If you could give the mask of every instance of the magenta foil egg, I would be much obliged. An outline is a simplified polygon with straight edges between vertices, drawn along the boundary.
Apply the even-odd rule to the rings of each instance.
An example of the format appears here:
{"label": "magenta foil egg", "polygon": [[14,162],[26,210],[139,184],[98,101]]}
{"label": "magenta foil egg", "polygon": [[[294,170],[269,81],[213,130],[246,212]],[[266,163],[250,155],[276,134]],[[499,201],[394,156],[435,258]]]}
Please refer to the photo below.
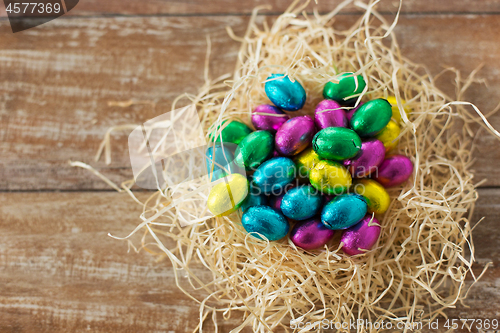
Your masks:
{"label": "magenta foil egg", "polygon": [[324,226],[319,218],[311,218],[311,219],[297,223],[292,230],[290,236],[291,241],[298,247],[306,250],[310,250],[319,248],[323,246],[327,243],[333,238],[335,231],[328,228]]}
{"label": "magenta foil egg", "polygon": [[315,123],[318,130],[323,129],[329,127],[348,127],[348,121],[345,112],[338,103],[332,100],[322,100],[317,106],[315,110]]}
{"label": "magenta foil egg", "polygon": [[310,145],[315,132],[315,125],[313,119],[309,116],[305,115],[292,118],[285,122],[278,130],[275,137],[275,148],[281,155],[288,156],[292,156],[298,154]]}
{"label": "magenta foil egg", "polygon": [[282,193],[275,193],[274,195],[270,195],[269,200],[269,206],[279,213],[281,213],[281,203],[283,198],[287,191],[297,186],[297,183],[293,182],[292,182],[288,184],[282,189]]}
{"label": "magenta foil egg", "polygon": [[352,109],[348,110],[345,111],[346,117],[348,119],[349,123],[351,119],[353,114],[364,104],[362,103],[363,102],[359,103],[357,107]]}
{"label": "magenta foil egg", "polygon": [[345,254],[350,255],[354,255],[361,254],[372,248],[376,243],[380,235],[381,229],[379,221],[370,214],[367,214],[360,222],[344,231],[341,237],[342,249]]}
{"label": "magenta foil egg", "polygon": [[384,160],[386,150],[384,144],[380,141],[376,139],[373,139],[362,142],[361,149],[357,156],[355,158],[344,161],[344,164],[354,178],[361,178],[369,176],[372,173],[381,165]]}
{"label": "magenta foil egg", "polygon": [[251,119],[252,123],[257,130],[266,130],[272,133],[276,133],[276,132],[290,117],[278,108],[274,106],[270,105],[260,105],[255,108],[252,114]]}
{"label": "magenta foil egg", "polygon": [[405,156],[401,155],[392,155],[386,157],[378,169],[378,171],[374,178],[377,181],[385,187],[391,187],[399,185],[406,181],[412,174],[414,169],[413,164],[409,158]]}

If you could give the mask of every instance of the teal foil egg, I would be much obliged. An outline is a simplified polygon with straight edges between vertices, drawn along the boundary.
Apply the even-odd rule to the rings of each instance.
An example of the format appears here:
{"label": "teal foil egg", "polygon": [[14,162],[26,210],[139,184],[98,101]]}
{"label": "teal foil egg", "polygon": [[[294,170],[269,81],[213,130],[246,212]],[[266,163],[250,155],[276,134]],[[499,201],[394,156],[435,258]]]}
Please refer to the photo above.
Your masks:
{"label": "teal foil egg", "polygon": [[367,204],[365,199],[361,195],[353,194],[344,194],[334,198],[324,206],[321,215],[322,223],[327,227],[333,230],[346,229],[358,223],[367,213]]}
{"label": "teal foil egg", "polygon": [[256,186],[254,182],[250,182],[250,190],[247,196],[241,205],[242,212],[244,212],[250,208],[251,207],[255,206],[268,205],[269,201],[268,197],[262,192],[260,188]]}
{"label": "teal foil egg", "polygon": [[323,200],[322,195],[313,186],[308,185],[294,188],[288,191],[284,196],[281,202],[281,210],[286,217],[296,220],[304,220],[313,217],[320,210]]}
{"label": "teal foil egg", "polygon": [[267,96],[275,106],[287,111],[296,111],[302,108],[306,100],[306,92],[300,83],[296,79],[293,83],[288,76],[284,76],[284,74],[272,74],[267,78],[267,82],[265,84],[265,92]]}
{"label": "teal foil egg", "polygon": [[206,152],[206,158],[207,172],[209,176],[210,181],[215,181],[233,172],[234,166],[232,163],[234,159],[234,153],[236,146],[233,144],[227,144],[223,145],[215,143],[217,144],[208,148]]}
{"label": "teal foil egg", "polygon": [[289,223],[285,217],[268,206],[252,206],[242,215],[242,225],[248,233],[259,233],[257,234],[251,234],[257,238],[262,239],[261,235],[271,241],[279,240],[287,235],[289,230]]}
{"label": "teal foil egg", "polygon": [[275,157],[263,163],[255,172],[253,176],[254,183],[261,189],[264,194],[272,194],[277,196],[284,193],[284,188],[296,177],[296,169],[295,164],[291,159],[284,157]]}

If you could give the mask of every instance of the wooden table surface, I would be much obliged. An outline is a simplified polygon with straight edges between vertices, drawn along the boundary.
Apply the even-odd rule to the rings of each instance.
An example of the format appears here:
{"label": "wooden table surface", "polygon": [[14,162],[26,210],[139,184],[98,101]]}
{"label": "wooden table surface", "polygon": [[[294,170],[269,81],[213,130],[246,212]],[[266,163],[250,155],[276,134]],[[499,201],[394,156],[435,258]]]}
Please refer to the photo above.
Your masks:
{"label": "wooden table surface", "polygon": [[[156,101],[159,111],[167,111],[173,99],[182,92],[195,93],[202,84],[207,34],[212,40],[211,77],[232,71],[239,45],[228,37],[225,28],[230,25],[238,36],[244,33],[252,8],[266,3],[272,6],[265,19],[270,20],[287,7],[289,0],[210,0],[175,1],[171,0],[81,0],[75,9],[66,16],[30,30],[13,34],[5,16],[0,21],[0,332],[191,332],[196,328],[199,318],[198,306],[176,289],[172,271],[167,261],[157,263],[146,253],[127,252],[127,244],[110,238],[106,234],[125,235],[138,224],[140,208],[124,195],[116,193],[100,180],[84,170],[70,167],[67,160],[79,160],[93,165],[116,182],[132,178],[126,148],[126,132],[112,135],[113,165],[93,161],[96,150],[108,127],[128,123],[141,123],[157,115],[146,103],[119,108],[108,101]],[[486,113],[494,109],[500,100],[500,0],[405,0],[396,33],[403,54],[413,61],[425,64],[434,76],[446,67],[459,68],[465,76],[480,65],[484,65],[477,75],[486,81],[473,84],[464,99],[473,102]],[[500,319],[500,141],[481,131],[477,138],[476,163],[476,180],[487,179],[480,187],[474,219],[485,218],[473,231],[479,270],[488,262],[494,263],[482,280],[473,288],[467,303],[447,312],[451,317]],[[359,11],[351,5],[336,21],[339,26],[351,24],[359,17]],[[454,94],[454,76],[446,73],[436,83],[448,94]],[[382,0],[379,8],[389,19],[394,17],[398,1]],[[239,321],[237,317],[219,325],[219,332],[229,332]],[[340,1],[319,1],[319,11],[329,11]],[[489,117],[493,126],[500,130],[500,113]],[[209,323],[206,332],[211,332],[215,329]]]}

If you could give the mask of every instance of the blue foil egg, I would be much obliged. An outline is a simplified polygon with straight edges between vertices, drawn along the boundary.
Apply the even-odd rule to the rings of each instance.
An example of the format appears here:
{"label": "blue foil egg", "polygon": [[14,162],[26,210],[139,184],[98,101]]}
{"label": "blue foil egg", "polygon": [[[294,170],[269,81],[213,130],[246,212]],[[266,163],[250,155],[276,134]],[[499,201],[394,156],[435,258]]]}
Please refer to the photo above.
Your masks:
{"label": "blue foil egg", "polygon": [[216,144],[208,148],[206,152],[206,158],[207,172],[209,176],[210,181],[215,181],[233,172],[232,170],[234,166],[233,162],[234,158],[234,151],[236,146],[231,144],[226,144],[222,145]]}
{"label": "blue foil egg", "polygon": [[265,162],[258,167],[253,176],[254,183],[261,189],[264,194],[269,195],[269,194],[278,195],[284,193],[284,187],[294,179],[296,175],[296,169],[295,164],[291,159],[284,157],[275,157]]}
{"label": "blue foil egg", "polygon": [[322,223],[327,227],[333,230],[346,229],[358,223],[367,213],[367,204],[365,199],[361,195],[353,194],[344,194],[336,197],[324,206],[321,215]]}
{"label": "blue foil egg", "polygon": [[267,78],[267,82],[265,84],[265,92],[267,96],[275,106],[287,111],[296,111],[302,108],[306,100],[306,92],[300,83],[296,79],[293,83],[288,76],[284,76],[284,74],[272,74]]}
{"label": "blue foil egg", "polygon": [[268,197],[264,194],[263,194],[261,189],[260,188],[256,186],[254,182],[250,182],[250,190],[247,196],[241,205],[242,212],[244,212],[249,208],[255,206],[265,205],[267,206],[269,202],[269,201]]}
{"label": "blue foil egg", "polygon": [[320,210],[323,200],[322,194],[313,187],[308,185],[294,188],[288,191],[284,196],[281,202],[281,209],[283,214],[287,217],[296,220],[304,220],[313,217]]}
{"label": "blue foil egg", "polygon": [[287,235],[289,230],[289,223],[285,217],[268,206],[252,206],[242,215],[242,225],[248,233],[259,233],[257,234],[251,234],[257,238],[262,239],[261,235],[271,241],[279,240]]}

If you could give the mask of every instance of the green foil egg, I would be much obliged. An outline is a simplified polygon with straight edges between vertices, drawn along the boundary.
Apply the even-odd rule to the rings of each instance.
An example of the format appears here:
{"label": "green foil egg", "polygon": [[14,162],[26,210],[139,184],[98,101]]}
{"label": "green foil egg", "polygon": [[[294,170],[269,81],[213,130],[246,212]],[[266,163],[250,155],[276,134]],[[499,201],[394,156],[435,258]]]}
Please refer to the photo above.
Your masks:
{"label": "green foil egg", "polygon": [[392,106],[386,99],[376,99],[365,103],[353,114],[350,123],[352,129],[361,137],[373,137],[386,127],[390,120],[392,115]]}
{"label": "green foil egg", "polygon": [[274,137],[270,132],[262,130],[253,132],[246,136],[239,144],[235,156],[235,163],[249,171],[257,169],[262,163],[273,156],[274,148]]}
{"label": "green foil egg", "polygon": [[248,192],[248,181],[246,177],[240,174],[230,174],[224,181],[213,186],[209,194],[207,201],[207,207],[215,216],[223,216],[228,215],[238,209],[247,196]]}
{"label": "green foil egg", "polygon": [[334,100],[340,103],[345,102],[349,100],[351,96],[360,94],[364,90],[366,86],[366,82],[361,75],[354,75],[350,72],[341,74],[334,82],[331,81],[326,84],[324,88],[323,94],[326,99]]}
{"label": "green foil egg", "polygon": [[313,139],[313,148],[314,150],[320,158],[332,160],[343,160],[351,158],[357,155],[361,148],[362,143],[360,137],[351,129],[340,127],[328,127],[323,129],[316,134]]}
{"label": "green foil egg", "polygon": [[[218,131],[211,136],[211,141],[229,143],[239,144],[244,138],[253,131],[245,124],[241,122],[237,121],[230,121],[226,126],[227,120],[222,122],[223,129],[218,136]],[[213,135],[217,135],[214,139]]]}

